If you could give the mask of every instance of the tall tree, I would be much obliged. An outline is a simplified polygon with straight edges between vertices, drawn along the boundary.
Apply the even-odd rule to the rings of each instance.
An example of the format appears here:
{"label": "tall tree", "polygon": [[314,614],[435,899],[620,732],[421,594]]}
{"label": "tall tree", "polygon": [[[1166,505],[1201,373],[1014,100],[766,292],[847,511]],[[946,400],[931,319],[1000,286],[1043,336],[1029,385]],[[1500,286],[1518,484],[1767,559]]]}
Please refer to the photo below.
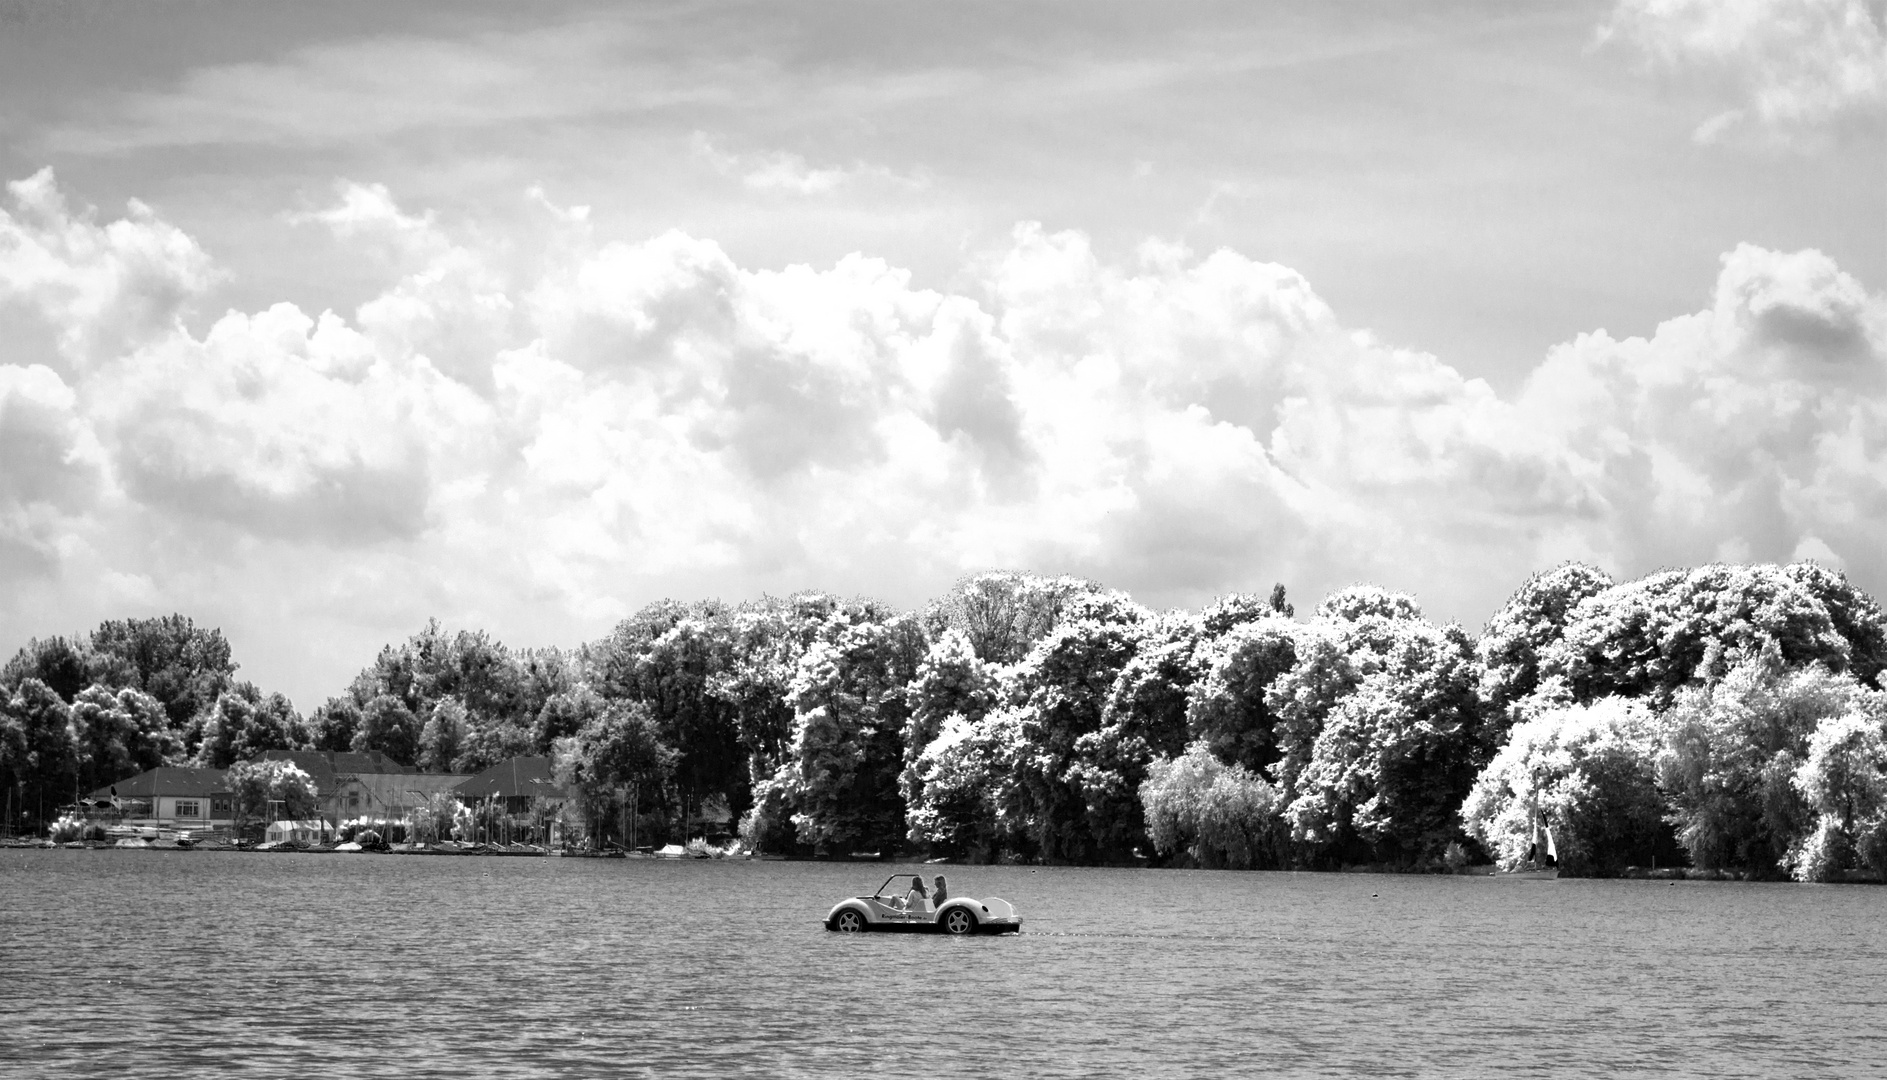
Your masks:
{"label": "tall tree", "polygon": [[177,614],[155,618],[104,621],[89,636],[94,659],[94,680],[112,688],[134,687],[161,702],[173,730],[184,731],[192,719],[209,708],[220,694],[230,686],[238,666],[232,658],[231,647],[218,629],[197,627],[189,617]]}

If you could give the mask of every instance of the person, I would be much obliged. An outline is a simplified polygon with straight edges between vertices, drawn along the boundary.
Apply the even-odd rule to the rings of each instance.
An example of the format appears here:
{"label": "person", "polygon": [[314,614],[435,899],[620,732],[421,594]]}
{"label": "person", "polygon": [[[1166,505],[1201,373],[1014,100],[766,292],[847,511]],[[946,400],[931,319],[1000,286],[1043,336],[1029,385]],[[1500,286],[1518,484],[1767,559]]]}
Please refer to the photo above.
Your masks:
{"label": "person", "polygon": [[944,876],[940,874],[934,877],[934,892],[932,896],[933,902],[940,906],[946,901],[948,895]]}
{"label": "person", "polygon": [[914,875],[911,885],[904,898],[904,905],[907,909],[922,905],[927,899],[927,894],[921,877]]}

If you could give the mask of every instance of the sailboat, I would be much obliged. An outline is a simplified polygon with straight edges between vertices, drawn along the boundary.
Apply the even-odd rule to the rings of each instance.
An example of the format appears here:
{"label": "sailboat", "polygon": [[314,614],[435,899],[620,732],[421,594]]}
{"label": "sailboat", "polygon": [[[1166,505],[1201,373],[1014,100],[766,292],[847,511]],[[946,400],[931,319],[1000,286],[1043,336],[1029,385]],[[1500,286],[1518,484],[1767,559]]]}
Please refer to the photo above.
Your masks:
{"label": "sailboat", "polygon": [[1532,819],[1534,839],[1528,858],[1513,870],[1500,872],[1497,876],[1512,880],[1554,880],[1558,876],[1556,847],[1552,831],[1535,803],[1532,808]]}

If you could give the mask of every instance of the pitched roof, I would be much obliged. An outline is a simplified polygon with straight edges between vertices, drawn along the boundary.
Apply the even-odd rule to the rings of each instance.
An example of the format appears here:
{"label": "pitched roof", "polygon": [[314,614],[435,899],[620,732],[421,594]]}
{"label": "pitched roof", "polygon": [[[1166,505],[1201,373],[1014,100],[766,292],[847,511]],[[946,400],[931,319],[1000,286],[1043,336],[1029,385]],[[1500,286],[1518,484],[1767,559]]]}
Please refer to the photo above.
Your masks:
{"label": "pitched roof", "polygon": [[173,796],[206,798],[214,794],[227,794],[229,790],[225,781],[225,769],[172,766],[160,766],[100,788],[90,794],[91,799],[109,799],[114,791],[119,798],[152,798],[160,796]]}
{"label": "pitched roof", "polygon": [[318,792],[325,795],[335,789],[337,776],[371,774],[412,774],[416,772],[412,767],[400,765],[379,751],[358,752],[336,751],[294,751],[272,750],[263,753],[258,760],[286,760],[310,775]]}
{"label": "pitched roof", "polygon": [[339,777],[336,790],[343,792],[357,790],[366,795],[366,803],[360,810],[388,811],[409,809],[418,805],[431,795],[441,792],[451,792],[462,782],[470,778],[464,774],[407,773],[403,774],[356,774]]}
{"label": "pitched roof", "polygon": [[463,797],[565,796],[564,792],[556,783],[549,758],[545,756],[518,756],[496,764],[466,780],[457,787],[456,793]]}

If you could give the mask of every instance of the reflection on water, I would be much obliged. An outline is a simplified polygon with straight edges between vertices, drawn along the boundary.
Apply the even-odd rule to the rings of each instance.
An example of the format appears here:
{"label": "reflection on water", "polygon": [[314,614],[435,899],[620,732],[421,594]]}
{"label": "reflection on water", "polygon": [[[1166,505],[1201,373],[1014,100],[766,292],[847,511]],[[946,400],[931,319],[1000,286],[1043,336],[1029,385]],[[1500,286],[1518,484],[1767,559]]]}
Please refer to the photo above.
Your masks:
{"label": "reflection on water", "polygon": [[1605,882],[996,867],[946,867],[953,894],[1010,898],[1025,920],[1023,935],[999,938],[827,934],[819,920],[837,898],[876,887],[892,866],[766,862],[683,862],[39,850],[0,852],[0,1075],[187,1076],[239,1066],[247,1076],[726,1076],[1091,1076],[1095,1075],[1540,1076],[1649,1070],[1663,1076],[1868,1075],[1885,1057],[1887,889],[1722,883]]}

